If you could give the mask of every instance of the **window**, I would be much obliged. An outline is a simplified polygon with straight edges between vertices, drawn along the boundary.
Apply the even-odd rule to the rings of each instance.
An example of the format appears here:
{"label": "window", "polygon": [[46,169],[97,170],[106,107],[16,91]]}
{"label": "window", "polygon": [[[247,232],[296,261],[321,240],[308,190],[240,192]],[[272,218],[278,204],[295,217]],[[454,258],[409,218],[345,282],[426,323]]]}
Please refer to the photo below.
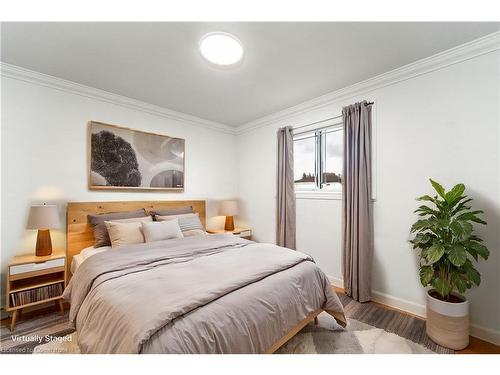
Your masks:
{"label": "window", "polygon": [[341,192],[342,188],[341,183],[341,176],[343,164],[343,133],[341,123],[319,129],[302,132],[294,136],[294,170],[295,190],[298,192],[316,191],[325,192]]}
{"label": "window", "polygon": [[315,133],[310,133],[302,136],[294,137],[294,178],[296,190],[316,190],[316,145],[317,141]]}

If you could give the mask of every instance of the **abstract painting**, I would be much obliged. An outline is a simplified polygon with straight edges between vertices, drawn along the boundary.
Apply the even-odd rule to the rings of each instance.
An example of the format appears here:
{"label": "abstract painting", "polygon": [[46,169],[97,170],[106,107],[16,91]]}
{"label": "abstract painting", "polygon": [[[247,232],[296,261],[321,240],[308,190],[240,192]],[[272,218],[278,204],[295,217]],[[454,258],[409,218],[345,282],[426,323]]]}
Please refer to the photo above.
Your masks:
{"label": "abstract painting", "polygon": [[118,126],[91,121],[89,125],[89,189],[155,189],[184,191],[184,166],[185,144],[184,139],[140,131]]}

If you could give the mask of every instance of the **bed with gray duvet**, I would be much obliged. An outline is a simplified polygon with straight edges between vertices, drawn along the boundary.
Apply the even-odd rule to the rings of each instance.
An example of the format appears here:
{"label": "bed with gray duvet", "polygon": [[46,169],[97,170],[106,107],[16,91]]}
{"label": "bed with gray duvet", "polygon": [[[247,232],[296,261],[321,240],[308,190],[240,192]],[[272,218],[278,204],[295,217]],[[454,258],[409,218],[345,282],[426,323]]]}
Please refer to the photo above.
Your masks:
{"label": "bed with gray duvet", "polygon": [[77,330],[78,345],[83,353],[266,353],[314,311],[321,309],[329,313],[343,326],[346,322],[342,306],[327,277],[308,255],[271,244],[256,243],[228,234],[218,234],[123,246],[118,249],[97,254],[89,258],[77,269],[63,295],[71,303],[70,322]]}

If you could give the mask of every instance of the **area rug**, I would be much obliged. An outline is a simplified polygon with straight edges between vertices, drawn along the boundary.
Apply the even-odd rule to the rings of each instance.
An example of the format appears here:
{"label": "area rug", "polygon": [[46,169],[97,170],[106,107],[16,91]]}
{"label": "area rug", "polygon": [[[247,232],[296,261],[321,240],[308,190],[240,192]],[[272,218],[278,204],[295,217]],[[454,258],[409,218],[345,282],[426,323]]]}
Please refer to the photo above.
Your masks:
{"label": "area rug", "polygon": [[278,350],[277,354],[436,354],[422,345],[421,345],[394,334],[358,321],[350,318],[348,325],[345,329],[341,327],[326,313],[321,313],[319,317],[319,325],[310,324],[290,340],[282,347]]}
{"label": "area rug", "polygon": [[13,333],[7,324],[2,324],[0,330],[0,353],[19,354],[31,354],[36,346],[46,343],[48,343],[59,337],[64,337],[75,331],[68,326],[68,313],[62,315],[56,312],[52,312],[30,319],[24,320],[20,320],[16,326]]}

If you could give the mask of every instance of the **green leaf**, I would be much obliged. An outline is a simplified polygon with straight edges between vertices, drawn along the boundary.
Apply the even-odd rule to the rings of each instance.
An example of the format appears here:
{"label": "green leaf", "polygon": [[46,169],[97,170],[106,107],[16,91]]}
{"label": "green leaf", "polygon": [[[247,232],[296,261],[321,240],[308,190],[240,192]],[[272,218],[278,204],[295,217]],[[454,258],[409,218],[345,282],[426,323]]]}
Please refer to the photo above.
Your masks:
{"label": "green leaf", "polygon": [[418,208],[418,209],[413,212],[415,213],[419,213],[420,216],[431,215],[435,215],[439,214],[439,211],[431,209],[430,207],[423,205]]}
{"label": "green leaf", "polygon": [[470,241],[483,242],[483,240],[477,236],[475,235],[471,235],[469,239]]}
{"label": "green leaf", "polygon": [[483,213],[483,211],[477,210],[479,211],[466,212],[457,216],[456,218],[457,220],[468,221],[472,221],[477,223],[486,224],[488,224],[486,222],[476,216],[476,214]]}
{"label": "green leaf", "polygon": [[462,196],[465,190],[465,185],[463,184],[458,184],[452,188],[452,190],[447,193],[446,194],[444,198],[447,202],[448,204],[452,206],[458,203]]}
{"label": "green leaf", "polygon": [[456,220],[454,220],[449,226],[454,236],[459,238],[461,239],[465,239],[469,237],[471,235],[473,228],[472,224],[466,221]]}
{"label": "green leaf", "polygon": [[465,262],[467,259],[467,254],[465,248],[460,244],[456,244],[454,245],[453,245],[448,249],[447,256],[449,260],[453,265],[457,267],[461,267]]}
{"label": "green leaf", "polygon": [[445,196],[446,198],[445,190],[442,185],[441,185],[437,182],[431,179],[429,179],[433,187],[438,194],[444,199],[446,199]]}
{"label": "green leaf", "polygon": [[470,198],[466,199],[467,197],[468,196],[464,196],[460,199],[465,199],[464,201],[460,202],[460,203],[452,212],[452,216],[453,216],[459,212],[466,210],[469,210],[471,207],[465,204],[473,200]]}
{"label": "green leaf", "polygon": [[472,241],[468,241],[466,244],[467,247],[472,249],[480,256],[485,260],[487,260],[489,256],[489,250],[483,245],[479,243]]}
{"label": "green leaf", "polygon": [[432,281],[432,285],[437,291],[444,300],[450,293],[451,291],[451,286],[447,280],[442,278],[436,278]]}
{"label": "green leaf", "polygon": [[477,271],[469,260],[467,260],[463,267],[467,276],[476,286],[480,286],[481,278],[479,272]]}
{"label": "green leaf", "polygon": [[414,239],[409,241],[416,246],[414,246],[414,248],[419,247],[423,247],[427,245],[433,239],[433,235],[432,235],[428,233],[417,233]]}
{"label": "green leaf", "polygon": [[465,276],[457,272],[456,272],[451,275],[451,279],[452,287],[455,286],[458,291],[462,294],[468,289],[470,284]]}
{"label": "green leaf", "polygon": [[417,198],[417,201],[428,201],[433,203],[438,207],[442,206],[441,205],[440,201],[437,200],[437,196],[433,197],[432,197],[428,195],[424,195]]}
{"label": "green leaf", "polygon": [[436,219],[435,221],[440,229],[446,229],[449,225],[450,223],[450,219],[448,218],[439,218],[441,219]]}
{"label": "green leaf", "polygon": [[411,232],[412,232],[430,229],[430,225],[431,226],[428,220],[424,219],[423,220],[419,220],[415,223],[412,225]]}
{"label": "green leaf", "polygon": [[477,261],[478,261],[478,255],[476,251],[471,247],[466,245],[464,245],[465,250]]}
{"label": "green leaf", "polygon": [[432,279],[434,272],[433,268],[430,266],[422,266],[419,273],[420,275],[420,279],[421,283],[424,287],[428,285]]}
{"label": "green leaf", "polygon": [[441,259],[445,252],[445,249],[443,245],[439,243],[435,244],[434,244],[428,249],[426,259],[429,264],[431,264],[435,263]]}

